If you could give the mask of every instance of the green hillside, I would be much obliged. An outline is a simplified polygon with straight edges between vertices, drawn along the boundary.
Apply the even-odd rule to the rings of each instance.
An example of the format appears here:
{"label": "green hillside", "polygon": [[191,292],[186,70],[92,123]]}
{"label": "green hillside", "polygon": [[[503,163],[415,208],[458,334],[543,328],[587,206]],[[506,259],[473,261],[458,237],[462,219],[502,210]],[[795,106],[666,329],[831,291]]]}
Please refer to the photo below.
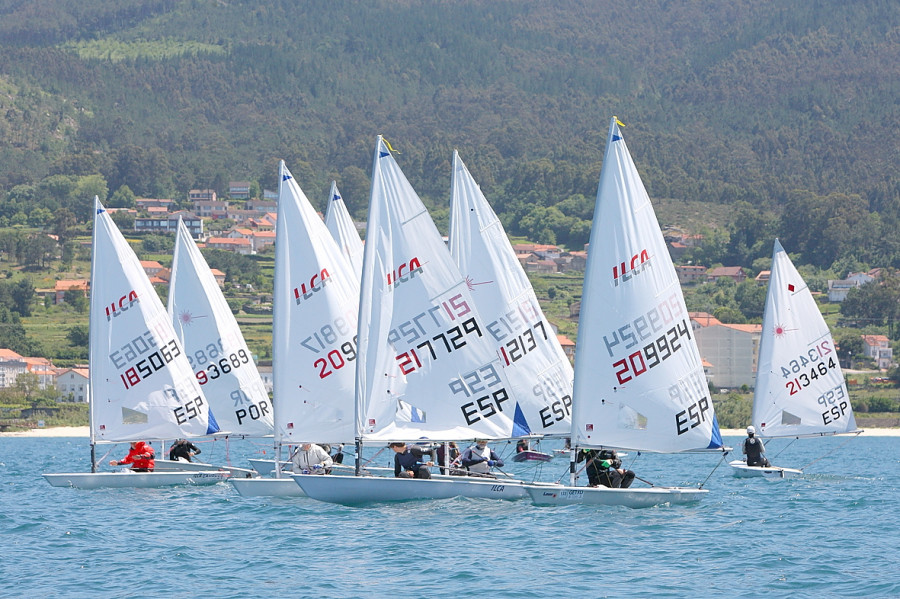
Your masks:
{"label": "green hillside", "polygon": [[616,113],[627,125],[624,133],[653,199],[729,206],[721,220],[667,210],[664,225],[719,227],[728,234],[719,250],[707,248],[703,260],[746,264],[769,254],[774,234],[804,261],[826,268],[842,258],[880,266],[900,266],[900,243],[895,239],[900,221],[900,109],[900,4],[890,0],[696,3],[567,1],[550,3],[537,0],[350,1],[91,0],[0,0],[0,219],[31,218],[32,207],[70,208],[79,221],[88,220],[89,204],[71,190],[73,178],[100,175],[104,185],[75,182],[108,195],[126,185],[138,196],[183,198],[190,188],[227,189],[228,180],[251,180],[274,190],[277,160],[284,158],[310,197],[323,204],[330,181],[336,178],[354,216],[364,217],[373,141],[383,133],[400,153],[397,160],[441,223],[446,221],[451,151],[456,147],[513,234],[578,248],[586,239],[609,117]]}

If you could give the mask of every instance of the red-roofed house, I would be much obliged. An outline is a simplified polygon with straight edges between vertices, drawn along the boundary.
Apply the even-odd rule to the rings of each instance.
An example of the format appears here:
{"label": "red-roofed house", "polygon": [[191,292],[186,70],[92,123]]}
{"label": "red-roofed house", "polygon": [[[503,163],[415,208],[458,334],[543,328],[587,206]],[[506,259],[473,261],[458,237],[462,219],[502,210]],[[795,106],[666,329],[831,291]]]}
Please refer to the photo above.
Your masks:
{"label": "red-roofed house", "polygon": [[226,277],[226,273],[214,268],[210,268],[211,271],[217,283],[220,288],[224,287]]}
{"label": "red-roofed house", "polygon": [[695,330],[701,327],[719,325],[723,324],[716,317],[706,312],[689,312],[689,318],[691,319],[692,327]]}
{"label": "red-roofed house", "polygon": [[164,267],[157,261],[148,261],[142,260],[140,262],[141,266],[148,277],[153,277],[158,275],[162,271]]}
{"label": "red-roofed house", "polygon": [[862,335],[864,346],[864,355],[874,360],[878,369],[886,369],[891,368],[893,362],[892,355],[892,349],[890,345],[890,341],[885,335]]}
{"label": "red-roofed house", "polygon": [[525,272],[530,272],[546,274],[553,274],[558,272],[558,267],[555,261],[551,259],[545,259],[547,260],[527,261],[524,265]]}
{"label": "red-roofed house", "polygon": [[705,281],[706,279],[707,268],[705,266],[689,265],[676,265],[675,268],[678,279],[680,284],[691,284]]}
{"label": "red-roofed house", "polygon": [[55,385],[56,374],[57,370],[49,359],[41,357],[25,357],[24,360],[26,364],[26,372],[33,374],[37,377],[40,389],[44,389]]}
{"label": "red-roofed house", "polygon": [[229,251],[244,255],[248,255],[252,253],[251,240],[244,238],[239,238],[235,239],[223,237],[209,237],[206,242],[206,247],[210,249],[216,249]]}
{"label": "red-roofed house", "polygon": [[561,334],[557,334],[557,338],[565,354],[568,358],[570,362],[574,363],[575,353],[576,347],[575,343],[565,336]]}
{"label": "red-roofed house", "polygon": [[23,356],[9,349],[3,348],[0,351],[0,387],[10,387],[14,385],[18,375],[26,372],[27,365]]}
{"label": "red-roofed house", "polygon": [[151,211],[151,209],[156,209],[163,208],[163,212],[167,212],[175,207],[175,201],[171,199],[138,198],[135,198],[135,205],[138,209],[143,210]]}
{"label": "red-roofed house", "polygon": [[55,304],[60,304],[64,302],[64,298],[66,291],[72,289],[80,291],[86,296],[88,295],[90,289],[88,280],[78,279],[80,280],[60,280],[55,282],[54,290]]}
{"label": "red-roofed house", "polygon": [[707,282],[716,282],[719,278],[726,277],[733,279],[737,283],[743,282],[747,277],[741,266],[729,267],[723,267],[712,268],[707,274]]}
{"label": "red-roofed house", "polygon": [[274,245],[275,241],[275,231],[271,230],[261,230],[253,232],[251,237],[251,241],[254,252],[258,252],[270,245]]}

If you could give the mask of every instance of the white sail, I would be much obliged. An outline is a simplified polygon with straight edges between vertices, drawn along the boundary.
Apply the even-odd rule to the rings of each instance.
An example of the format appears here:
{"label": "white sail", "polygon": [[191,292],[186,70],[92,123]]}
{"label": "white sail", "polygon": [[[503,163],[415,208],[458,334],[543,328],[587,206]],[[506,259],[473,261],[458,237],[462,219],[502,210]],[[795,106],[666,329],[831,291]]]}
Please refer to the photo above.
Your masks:
{"label": "white sail", "polygon": [[768,437],[817,435],[852,432],[856,430],[856,423],[832,336],[810,291],[777,239],[774,248],[760,346],[752,419],[760,435]]}
{"label": "white sail", "polygon": [[595,207],[584,286],[576,354],[573,423],[573,442],[580,446],[603,446],[665,452],[721,447],[722,441],[679,282],[648,196],[616,123],[612,118]]}
{"label": "white sail", "polygon": [[486,322],[479,316],[464,277],[459,272],[427,211],[379,135],[376,146],[365,249],[359,319],[359,361],[357,365],[357,422],[364,439],[416,440],[422,438],[449,440],[483,438],[507,438],[513,435],[517,405],[494,348],[487,335]]}
{"label": "white sail", "polygon": [[282,160],[279,169],[280,179],[276,236],[273,330],[273,363],[276,439],[291,443],[307,441],[322,442],[339,442],[351,440],[356,436],[354,399],[356,347],[355,339],[359,292],[359,280],[324,224]]}
{"label": "white sail", "polygon": [[333,181],[331,187],[328,206],[325,218],[325,223],[332,236],[350,264],[358,279],[361,279],[364,246],[335,182]]}
{"label": "white sail", "polygon": [[454,150],[451,189],[452,200],[449,242],[451,254],[465,277],[482,317],[486,319],[486,333],[499,354],[500,361],[533,434],[554,435],[569,435],[571,431],[571,418],[573,370],[539,305],[532,287],[510,244],[504,228],[458,154]]}
{"label": "white sail", "polygon": [[91,289],[90,342],[91,440],[124,441],[200,436],[215,433],[218,428],[166,311],[135,254],[99,201],[95,198]]}
{"label": "white sail", "polygon": [[259,436],[273,434],[273,418],[272,405],[243,335],[210,269],[183,222],[179,218],[172,266],[167,309],[174,328],[185,349],[188,360],[208,400],[221,432]]}

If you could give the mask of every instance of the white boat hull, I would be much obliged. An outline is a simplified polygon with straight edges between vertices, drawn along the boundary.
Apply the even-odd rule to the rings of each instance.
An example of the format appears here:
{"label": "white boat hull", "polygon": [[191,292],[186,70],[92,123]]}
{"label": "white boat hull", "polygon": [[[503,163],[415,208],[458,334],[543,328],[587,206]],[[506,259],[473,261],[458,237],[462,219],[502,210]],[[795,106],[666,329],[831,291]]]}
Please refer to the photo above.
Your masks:
{"label": "white boat hull", "polygon": [[527,485],[525,489],[536,505],[568,505],[577,504],[592,505],[621,506],[633,508],[642,508],[665,504],[685,504],[699,502],[709,491],[705,489],[687,488],[664,488],[660,487],[640,488],[572,487],[557,485]]}
{"label": "white boat hull", "polygon": [[306,494],[300,486],[289,476],[281,478],[263,478],[259,477],[255,478],[230,478],[229,481],[235,488],[242,497],[306,497]]}
{"label": "white boat hull", "polygon": [[193,472],[223,470],[229,472],[230,476],[246,478],[256,476],[254,470],[229,466],[220,466],[198,462],[190,462],[183,460],[155,460],[154,472]]}
{"label": "white boat hull", "polygon": [[795,478],[803,475],[802,470],[796,469],[771,466],[766,467],[748,466],[743,460],[736,460],[729,463],[732,468],[732,472],[735,477],[742,478],[756,478],[761,477],[774,479]]}
{"label": "white boat hull", "polygon": [[[275,471],[275,460],[267,459],[249,459],[252,469],[256,471],[261,476],[265,476],[274,475]],[[291,472],[291,461],[281,461],[283,471]]]}
{"label": "white boat hull", "polygon": [[515,500],[527,497],[524,481],[514,481],[465,477],[454,477],[423,479],[392,478],[394,477],[293,475],[293,478],[308,496],[319,501],[349,505],[369,503],[453,498],[458,497],[483,498]]}
{"label": "white boat hull", "polygon": [[82,489],[115,488],[150,488],[180,485],[210,485],[227,480],[231,475],[226,471],[176,472],[141,472],[123,471],[121,472],[77,473],[42,474],[48,483],[55,487],[70,487]]}

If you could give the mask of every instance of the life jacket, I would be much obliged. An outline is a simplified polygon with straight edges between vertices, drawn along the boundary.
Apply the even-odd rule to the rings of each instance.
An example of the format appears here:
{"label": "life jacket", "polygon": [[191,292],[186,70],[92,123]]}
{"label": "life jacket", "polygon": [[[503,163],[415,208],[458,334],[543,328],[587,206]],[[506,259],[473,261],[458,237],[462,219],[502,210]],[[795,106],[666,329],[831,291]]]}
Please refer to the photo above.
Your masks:
{"label": "life jacket", "polygon": [[761,447],[761,443],[756,437],[748,437],[744,442],[744,448],[746,455],[746,461],[748,465],[754,465],[762,462],[761,455],[762,454]]}
{"label": "life jacket", "polygon": [[[469,471],[483,474],[490,473],[491,469],[487,462],[488,461],[483,461],[468,467]],[[482,457],[490,461],[491,449],[487,446],[483,449],[479,449],[476,444],[471,450],[473,456]]]}
{"label": "life jacket", "polygon": [[[134,470],[142,469],[153,470],[155,466],[155,462],[153,458],[155,452],[153,448],[142,441],[136,443],[134,448],[130,450],[125,459],[120,462],[122,464],[131,464]],[[137,456],[149,455],[149,458]]]}

